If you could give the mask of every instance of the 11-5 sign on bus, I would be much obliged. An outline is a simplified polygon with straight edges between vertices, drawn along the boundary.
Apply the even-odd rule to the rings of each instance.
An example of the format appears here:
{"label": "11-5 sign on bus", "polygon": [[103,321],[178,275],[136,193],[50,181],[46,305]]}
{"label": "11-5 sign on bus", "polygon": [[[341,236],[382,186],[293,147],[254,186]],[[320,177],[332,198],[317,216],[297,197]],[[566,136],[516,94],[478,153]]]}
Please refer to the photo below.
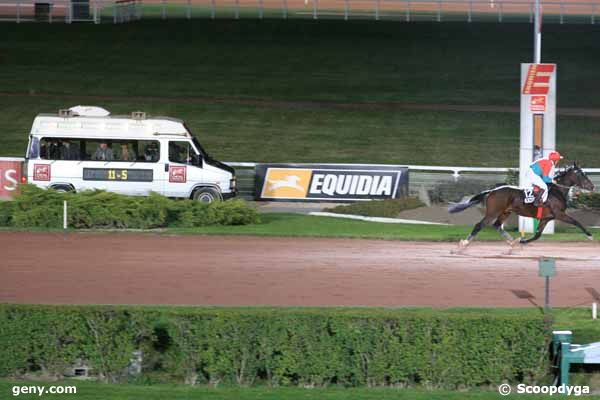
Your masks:
{"label": "11-5 sign on bus", "polygon": [[124,181],[147,182],[153,182],[153,170],[143,169],[119,169],[97,168],[83,168],[83,180],[102,181]]}

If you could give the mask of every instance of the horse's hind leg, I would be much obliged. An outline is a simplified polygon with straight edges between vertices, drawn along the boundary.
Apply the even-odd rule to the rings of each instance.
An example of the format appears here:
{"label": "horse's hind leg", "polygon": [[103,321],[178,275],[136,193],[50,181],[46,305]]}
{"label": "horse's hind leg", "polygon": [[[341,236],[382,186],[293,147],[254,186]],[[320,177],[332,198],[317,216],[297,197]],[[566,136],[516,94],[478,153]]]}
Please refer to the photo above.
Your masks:
{"label": "horse's hind leg", "polygon": [[480,222],[476,224],[467,239],[463,240],[460,241],[460,247],[464,248],[464,247],[468,246],[473,239],[479,232],[484,226],[490,224],[496,217],[494,216],[486,215]]}
{"label": "horse's hind leg", "polygon": [[514,242],[514,238],[507,232],[503,229],[503,224],[510,215],[512,213],[509,211],[501,214],[494,223],[493,225],[496,230],[503,236],[508,243],[508,244],[512,246]]}
{"label": "horse's hind leg", "polygon": [[539,220],[538,228],[533,237],[529,239],[523,239],[525,238],[520,239],[520,243],[522,244],[526,244],[536,240],[540,238],[548,222],[552,220],[552,218],[547,218]]}

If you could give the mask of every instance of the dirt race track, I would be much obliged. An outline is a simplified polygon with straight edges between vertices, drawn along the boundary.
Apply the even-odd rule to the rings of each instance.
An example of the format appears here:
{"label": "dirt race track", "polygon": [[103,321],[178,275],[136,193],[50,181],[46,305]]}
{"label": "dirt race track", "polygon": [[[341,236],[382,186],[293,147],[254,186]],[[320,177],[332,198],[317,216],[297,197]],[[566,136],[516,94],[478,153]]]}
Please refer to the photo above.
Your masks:
{"label": "dirt race track", "polygon": [[600,243],[537,243],[506,256],[507,245],[500,243],[475,243],[462,255],[451,254],[457,245],[448,243],[410,242],[343,239],[318,239],[199,236],[170,236],[147,234],[94,234],[0,233],[0,302],[24,303],[132,304],[261,305],[312,306],[527,306],[543,304],[543,279],[537,276],[537,258],[542,255],[557,257],[557,275],[550,284],[552,305],[571,306],[592,304],[591,288],[600,292]]}

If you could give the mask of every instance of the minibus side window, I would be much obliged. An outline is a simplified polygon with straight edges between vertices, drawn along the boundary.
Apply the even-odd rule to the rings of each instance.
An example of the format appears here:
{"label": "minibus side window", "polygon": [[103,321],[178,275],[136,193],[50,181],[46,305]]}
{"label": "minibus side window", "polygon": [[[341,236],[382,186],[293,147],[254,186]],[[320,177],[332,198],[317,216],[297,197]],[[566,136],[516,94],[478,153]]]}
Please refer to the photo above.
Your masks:
{"label": "minibus side window", "polygon": [[114,155],[114,161],[133,162],[138,162],[138,150],[137,141],[131,140],[123,140],[121,141],[117,141],[113,143]]}
{"label": "minibus side window", "polygon": [[[64,138],[42,138],[39,147],[39,154],[42,159],[55,160],[80,160],[81,151],[80,150],[80,142],[78,139]],[[30,158],[34,158],[32,154],[37,150],[36,138],[34,138],[30,152]]]}
{"label": "minibus side window", "polygon": [[32,159],[37,159],[39,156],[39,146],[40,142],[39,138],[35,137],[32,137],[30,141],[30,145],[28,153],[27,158]]}
{"label": "minibus side window", "polygon": [[86,140],[86,144],[85,149],[86,159],[94,161],[101,161],[106,162],[115,160],[115,154],[113,150],[113,145],[112,140],[102,139],[96,139],[92,140]]}
{"label": "minibus side window", "polygon": [[105,139],[90,139],[88,140],[82,140],[83,158],[86,160],[108,162],[106,161],[119,162],[127,162],[131,163],[138,162],[158,162],[160,158],[160,146],[158,141],[152,140],[127,140]]}
{"label": "minibus side window", "polygon": [[193,165],[198,165],[198,156],[188,141],[169,141],[169,161],[172,162]]}
{"label": "minibus side window", "polygon": [[153,140],[152,141],[146,140],[137,141],[138,155],[138,160],[141,162],[158,162],[160,158],[160,142]]}
{"label": "minibus side window", "polygon": [[58,159],[59,152],[58,143],[58,139],[54,138],[42,138],[40,145],[40,155],[41,159],[54,160]]}

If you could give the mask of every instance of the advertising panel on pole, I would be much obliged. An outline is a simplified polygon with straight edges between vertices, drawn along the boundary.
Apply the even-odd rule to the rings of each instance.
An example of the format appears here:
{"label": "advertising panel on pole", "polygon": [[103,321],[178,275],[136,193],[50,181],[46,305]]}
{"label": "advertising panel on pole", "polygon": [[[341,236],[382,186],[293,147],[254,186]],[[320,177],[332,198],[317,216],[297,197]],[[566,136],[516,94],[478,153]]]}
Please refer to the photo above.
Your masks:
{"label": "advertising panel on pole", "polygon": [[401,167],[379,166],[303,164],[257,164],[256,169],[256,196],[258,200],[281,201],[361,201],[405,197],[408,193],[408,167]]}
{"label": "advertising panel on pole", "polygon": [[0,199],[8,199],[12,197],[16,194],[19,182],[21,178],[23,161],[18,159],[12,159],[4,158],[0,160]]}
{"label": "advertising panel on pole", "polygon": [[[532,162],[547,155],[555,149],[556,107],[556,78],[557,68],[556,64],[535,64],[521,63],[520,108],[520,186],[529,186],[525,176],[527,170]],[[533,218],[519,217],[519,231],[524,232],[533,232],[537,225]],[[545,228],[544,233],[554,233],[554,225],[551,221]]]}

